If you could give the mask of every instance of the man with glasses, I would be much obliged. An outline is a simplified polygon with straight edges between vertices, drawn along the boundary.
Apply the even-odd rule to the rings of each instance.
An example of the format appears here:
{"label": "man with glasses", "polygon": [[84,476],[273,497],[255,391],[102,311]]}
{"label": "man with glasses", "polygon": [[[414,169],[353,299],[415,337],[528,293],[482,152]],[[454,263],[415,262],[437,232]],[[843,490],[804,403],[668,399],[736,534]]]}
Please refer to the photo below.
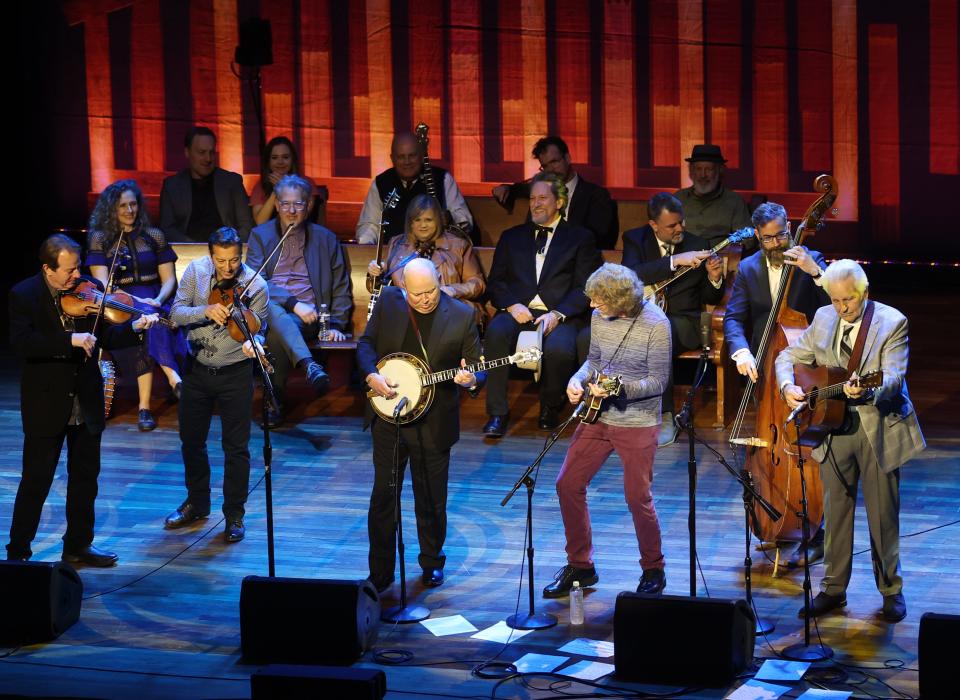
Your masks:
{"label": "man with glasses", "polygon": [[439,202],[441,209],[449,213],[451,222],[461,230],[472,231],[473,219],[468,207],[451,173],[435,165],[431,166],[434,193],[429,192],[423,171],[424,159],[420,143],[413,133],[401,133],[394,136],[391,147],[392,167],[376,176],[369,188],[356,228],[356,242],[363,244],[376,244],[383,211],[383,202],[394,188],[401,197],[393,211],[388,213],[383,223],[382,240],[385,244],[394,236],[403,234],[407,206],[414,196],[422,194],[433,194]]}
{"label": "man with glasses", "polygon": [[[759,206],[751,216],[760,250],[740,262],[723,320],[724,335],[738,372],[754,381],[758,379],[756,355],[770,313],[786,273],[792,266],[800,270],[794,276],[786,306],[805,315],[811,323],[817,309],[830,303],[830,297],[822,287],[821,274],[826,265],[823,255],[792,243],[786,211],[782,205],[770,201]],[[824,534],[821,526],[810,541],[810,562],[824,558]],[[803,565],[803,547],[798,547],[788,560],[787,566],[792,569]]]}
{"label": "man with glasses", "polygon": [[[697,268],[666,287],[665,293],[665,310],[672,328],[672,348],[674,357],[685,351],[700,348],[700,314],[705,304],[718,304],[723,297],[723,267],[721,259],[711,253],[707,244],[702,238],[685,231],[684,209],[680,201],[665,191],[653,196],[648,203],[649,225],[627,231],[623,235],[623,265],[635,271],[645,285],[652,285],[669,279],[683,268]],[[674,420],[673,382],[671,373],[662,400],[663,420],[657,446],[663,447],[674,442],[678,433]]]}
{"label": "man with glasses", "polygon": [[[603,249],[614,249],[619,235],[619,225],[616,206],[605,188],[587,181],[579,175],[573,166],[568,146],[561,137],[550,135],[537,140],[532,150],[532,156],[540,162],[540,172],[557,174],[565,183],[569,199],[562,213],[568,223],[584,227],[593,232],[597,247]],[[511,185],[500,184],[491,191],[493,195],[503,206],[512,207],[513,199],[529,197],[531,184],[529,180]]]}
{"label": "man with glasses", "polygon": [[254,224],[247,195],[240,175],[217,167],[216,135],[208,127],[194,126],[185,135],[184,152],[189,166],[164,180],[160,197],[160,226],[169,242],[207,242],[210,234],[222,226],[234,227],[245,242]]}
{"label": "man with glasses", "polygon": [[[268,326],[267,341],[273,355],[275,371],[272,381],[281,401],[291,367],[301,367],[316,391],[321,394],[328,387],[329,379],[322,366],[314,360],[305,340],[318,338],[321,306],[325,304],[330,316],[326,340],[343,341],[350,319],[352,299],[349,269],[335,234],[321,226],[308,222],[312,185],[300,175],[286,175],[275,186],[279,216],[253,229],[247,252],[247,265],[256,270],[273,250],[285,232],[293,227],[281,249],[270,258],[262,273],[269,286]],[[282,424],[283,415],[271,409],[268,413],[270,428]]]}

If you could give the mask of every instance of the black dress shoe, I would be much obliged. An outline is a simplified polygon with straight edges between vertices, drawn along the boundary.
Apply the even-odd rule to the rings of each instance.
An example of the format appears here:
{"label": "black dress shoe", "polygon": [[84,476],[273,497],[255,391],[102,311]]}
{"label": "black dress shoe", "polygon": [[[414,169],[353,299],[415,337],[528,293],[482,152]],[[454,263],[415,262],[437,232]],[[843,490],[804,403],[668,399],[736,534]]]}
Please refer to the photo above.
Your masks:
{"label": "black dress shoe", "polygon": [[179,401],[181,397],[182,389],[182,381],[178,381],[172,389],[171,393],[174,400]]}
{"label": "black dress shoe", "polygon": [[542,407],[539,415],[538,426],[540,430],[553,430],[559,423],[559,409],[551,407]]}
{"label": "black dress shoe", "polygon": [[907,613],[906,605],[904,597],[902,593],[893,594],[883,597],[882,617],[888,622],[895,623],[904,619]]}
{"label": "black dress shoe", "polygon": [[64,550],[61,559],[69,563],[81,563],[97,567],[110,567],[115,565],[119,557],[115,553],[100,549],[91,544],[84,548],[73,551],[68,551]]}
{"label": "black dress shoe", "polygon": [[[839,608],[844,607],[847,603],[845,594],[832,595],[821,592],[810,602],[810,617],[817,617]],[[798,612],[798,616],[802,618],[804,615],[804,609],[802,606]]]}
{"label": "black dress shoe", "polygon": [[325,393],[329,387],[329,377],[320,364],[313,360],[309,360],[306,365],[305,369],[307,378],[318,395]]}
{"label": "black dress shoe", "polygon": [[20,562],[29,561],[31,555],[27,555],[13,554],[8,553],[6,557],[6,561],[16,561]]}
{"label": "black dress shoe", "polygon": [[378,576],[371,574],[366,578],[376,589],[379,595],[383,593],[394,583],[395,579],[393,574],[388,575]]}
{"label": "black dress shoe", "polygon": [[[824,553],[824,531],[822,526],[811,538],[808,544],[809,559],[810,565],[823,559]],[[804,557],[802,541],[792,554],[787,562],[788,569],[796,569],[804,566]]]}
{"label": "black dress shoe", "polygon": [[243,540],[245,536],[245,527],[241,519],[228,519],[224,534],[226,542],[233,543]]}
{"label": "black dress shoe", "polygon": [[155,419],[152,413],[149,409],[140,409],[138,413],[138,430],[142,432],[150,431],[154,430],[157,426]]}
{"label": "black dress shoe", "polygon": [[484,426],[482,430],[485,436],[493,438],[499,438],[505,435],[509,421],[509,414],[502,416],[491,416],[490,418]]}
{"label": "black dress shoe", "polygon": [[185,502],[176,511],[165,518],[164,523],[165,529],[175,529],[183,527],[195,521],[209,516],[209,508],[202,511],[189,502]]}
{"label": "black dress shoe", "polygon": [[573,586],[574,581],[579,582],[582,589],[596,584],[599,580],[595,567],[583,568],[578,568],[571,565],[567,565],[556,572],[553,582],[544,587],[542,592],[544,598],[559,598],[567,595]]}
{"label": "black dress shoe", "polygon": [[664,570],[659,568],[644,570],[637,589],[637,593],[650,596],[660,596],[665,587],[666,581]]}
{"label": "black dress shoe", "polygon": [[434,568],[432,569],[424,569],[421,579],[424,586],[433,588],[442,585],[444,581],[444,573],[442,568]]}

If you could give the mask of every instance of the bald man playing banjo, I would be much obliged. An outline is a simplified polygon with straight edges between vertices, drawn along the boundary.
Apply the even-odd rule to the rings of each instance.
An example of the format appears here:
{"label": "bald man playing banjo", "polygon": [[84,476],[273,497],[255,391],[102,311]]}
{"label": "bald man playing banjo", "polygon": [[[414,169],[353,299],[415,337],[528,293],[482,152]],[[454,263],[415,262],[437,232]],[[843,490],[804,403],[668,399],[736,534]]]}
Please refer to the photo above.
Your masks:
{"label": "bald man playing banjo", "polygon": [[[475,396],[485,380],[485,372],[471,373],[465,366],[481,361],[481,348],[473,307],[442,293],[438,272],[430,259],[416,259],[404,266],[403,289],[386,286],[358,343],[357,359],[372,399],[369,414],[373,446],[374,480],[368,515],[370,580],[381,593],[393,583],[396,554],[394,523],[395,492],[392,480],[395,458],[399,460],[398,469],[401,481],[405,465],[410,462],[420,551],[419,562],[423,570],[422,583],[431,588],[444,582],[447,482],[451,447],[459,440],[459,386]],[[436,383],[424,387],[418,377],[436,371]]]}

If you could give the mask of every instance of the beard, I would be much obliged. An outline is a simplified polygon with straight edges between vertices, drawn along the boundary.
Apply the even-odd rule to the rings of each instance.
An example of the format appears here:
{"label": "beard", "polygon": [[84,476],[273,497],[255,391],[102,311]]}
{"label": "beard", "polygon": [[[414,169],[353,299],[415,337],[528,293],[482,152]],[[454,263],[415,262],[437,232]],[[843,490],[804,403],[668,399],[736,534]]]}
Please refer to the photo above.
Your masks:
{"label": "beard", "polygon": [[696,194],[702,196],[713,193],[718,188],[719,184],[719,176],[706,181],[706,182],[698,180],[693,182],[693,189]]}
{"label": "beard", "polygon": [[763,254],[769,266],[778,268],[784,266],[784,256],[785,248],[780,247],[770,250],[763,249]]}

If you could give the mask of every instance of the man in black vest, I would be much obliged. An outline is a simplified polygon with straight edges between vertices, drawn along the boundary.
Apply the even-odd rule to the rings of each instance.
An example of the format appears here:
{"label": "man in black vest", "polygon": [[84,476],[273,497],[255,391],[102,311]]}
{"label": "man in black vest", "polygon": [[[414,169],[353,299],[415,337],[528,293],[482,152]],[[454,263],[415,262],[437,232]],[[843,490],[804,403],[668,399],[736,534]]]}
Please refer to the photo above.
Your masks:
{"label": "man in black vest", "polygon": [[[568,147],[562,138],[550,135],[538,140],[532,150],[532,156],[539,161],[541,172],[555,174],[561,177],[567,189],[569,200],[562,213],[568,223],[586,228],[593,232],[597,247],[603,249],[615,249],[619,233],[619,224],[616,206],[607,190],[582,178],[573,167]],[[530,181],[525,181],[510,185],[502,184],[492,190],[493,195],[503,206],[512,207],[513,199],[530,197]]]}
{"label": "man in black vest", "polygon": [[452,223],[467,231],[472,231],[473,220],[465,201],[451,173],[442,168],[431,166],[429,180],[424,170],[423,152],[416,136],[410,132],[395,135],[391,147],[391,159],[393,167],[377,175],[369,189],[356,228],[357,242],[363,244],[376,244],[385,199],[395,187],[400,196],[399,204],[385,217],[382,235],[383,243],[387,243],[392,236],[403,234],[406,208],[413,197],[420,194],[433,194],[438,199],[441,209],[449,213]]}
{"label": "man in black vest", "polygon": [[93,546],[95,515],[94,506],[98,488],[101,436],[105,427],[103,381],[94,353],[98,345],[98,334],[105,348],[126,347],[143,341],[142,331],[155,324],[157,314],[142,315],[132,322],[109,326],[102,318],[97,329],[90,318],[73,318],[62,313],[58,300],[62,293],[73,288],[79,282],[80,246],[64,235],[56,234],[45,240],[40,249],[41,272],[15,285],[10,293],[10,345],[15,355],[23,362],[21,385],[21,411],[23,427],[22,475],[14,504],[7,555],[7,560],[27,560],[33,555],[30,547],[40,523],[42,508],[51,486],[65,440],[67,444],[66,531],[63,537],[63,561],[101,567],[114,566],[119,556]]}

